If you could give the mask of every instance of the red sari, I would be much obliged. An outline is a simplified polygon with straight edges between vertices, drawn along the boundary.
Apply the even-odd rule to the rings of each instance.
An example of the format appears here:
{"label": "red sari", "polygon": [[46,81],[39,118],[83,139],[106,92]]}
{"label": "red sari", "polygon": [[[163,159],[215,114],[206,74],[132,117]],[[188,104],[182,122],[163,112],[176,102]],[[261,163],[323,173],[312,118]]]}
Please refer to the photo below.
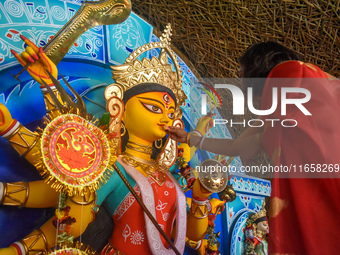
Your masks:
{"label": "red sari", "polygon": [[[128,255],[132,254],[145,255],[155,254],[174,255],[174,251],[170,249],[168,244],[161,235],[130,192],[128,192],[113,213],[114,229],[110,239],[110,243],[105,247],[101,253],[103,255],[108,255],[123,254]],[[150,176],[146,177],[133,167],[125,164],[119,158],[118,160],[121,171],[124,171],[136,181],[134,189],[150,212],[170,239],[173,231],[173,226],[177,226],[174,240],[174,244],[179,252],[183,253],[185,248],[186,226],[186,198],[181,188],[175,179],[170,173],[166,173],[166,182],[162,185],[158,185]],[[114,197],[119,197],[120,190],[114,189]]]}
{"label": "red sari", "polygon": [[[326,164],[325,166],[340,164],[340,84],[339,80],[329,79],[329,76],[316,66],[296,61],[289,61],[276,66],[267,78],[298,78],[288,83],[278,83],[273,80],[267,79],[262,98],[261,109],[270,109],[272,102],[272,87],[286,87],[307,88],[311,94],[311,99],[303,105],[312,115],[307,117],[294,105],[287,106],[287,116],[281,116],[281,94],[279,93],[277,110],[265,118],[272,119],[295,119],[299,124],[295,127],[283,127],[279,124],[272,127],[265,127],[263,138],[263,144],[266,150],[271,157],[275,165],[291,166],[299,172],[302,164],[302,172],[311,168],[311,164]],[[272,195],[270,207],[270,215],[269,254],[309,254],[320,254],[324,255],[340,253],[340,173],[330,173],[330,168],[326,166],[325,173],[295,173],[292,171],[288,174],[276,173],[272,182]],[[292,93],[287,96],[295,99],[302,94]],[[317,79],[299,79],[301,78],[319,78]]]}

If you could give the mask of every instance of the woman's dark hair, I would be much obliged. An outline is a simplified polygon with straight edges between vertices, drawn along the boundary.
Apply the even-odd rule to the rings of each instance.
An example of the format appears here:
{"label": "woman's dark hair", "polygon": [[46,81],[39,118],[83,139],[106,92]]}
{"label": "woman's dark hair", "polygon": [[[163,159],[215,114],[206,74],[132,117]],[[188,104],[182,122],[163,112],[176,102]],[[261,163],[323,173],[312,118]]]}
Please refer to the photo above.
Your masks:
{"label": "woman's dark hair", "polygon": [[[124,91],[123,101],[125,106],[127,102],[127,101],[134,96],[140,94],[150,92],[166,92],[171,96],[175,103],[175,107],[177,107],[177,102],[176,97],[172,90],[160,84],[156,83],[144,83],[135,86],[125,92]],[[129,136],[127,131],[126,134],[122,137],[121,141],[122,145],[122,152],[125,151],[125,148],[129,139]],[[153,152],[151,158],[156,160],[158,156],[162,149],[163,148],[157,149],[153,144]],[[162,138],[162,145],[164,146],[167,139],[166,135],[165,137]]]}
{"label": "woman's dark hair", "polygon": [[[251,45],[247,49],[243,55],[239,59],[239,63],[241,67],[242,78],[266,78],[269,74],[272,69],[277,65],[283,62],[291,60],[301,60],[297,53],[290,49],[276,42],[268,41],[270,42],[263,42]],[[256,95],[261,96],[265,82],[265,79],[246,79],[244,82],[246,87],[253,87],[253,90]]]}

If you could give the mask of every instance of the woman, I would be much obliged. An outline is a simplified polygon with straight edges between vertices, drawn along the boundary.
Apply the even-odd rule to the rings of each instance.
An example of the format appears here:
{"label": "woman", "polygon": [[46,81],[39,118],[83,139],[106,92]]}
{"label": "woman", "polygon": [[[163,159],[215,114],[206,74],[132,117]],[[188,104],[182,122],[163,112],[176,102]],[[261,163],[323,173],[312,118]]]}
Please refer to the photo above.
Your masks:
{"label": "woman", "polygon": [[[190,213],[187,218],[185,197],[179,185],[168,171],[177,155],[176,142],[166,138],[165,126],[180,125],[181,112],[179,107],[186,97],[181,89],[181,76],[178,61],[169,46],[170,27],[168,26],[159,43],[151,43],[146,47],[137,50],[126,60],[125,65],[113,67],[113,77],[116,83],[106,89],[107,109],[110,113],[109,132],[111,150],[119,157],[115,163],[154,217],[169,239],[173,238],[178,251],[183,254],[186,236],[191,240],[198,241],[205,236],[208,223],[208,198],[211,193],[202,187],[198,181],[194,183]],[[94,217],[94,208],[103,203],[116,224],[109,242],[101,254],[113,254],[120,252],[127,254],[175,254],[169,245],[158,232],[119,177],[116,170],[107,182],[96,192],[84,188],[80,195],[70,195],[60,200],[59,194],[42,181],[20,184],[20,188],[14,184],[2,184],[0,191],[1,202],[5,205],[15,205],[9,201],[15,196],[16,205],[30,207],[56,206],[63,201],[64,206],[56,211],[57,217],[50,220],[39,229],[7,248],[0,249],[0,254],[38,254],[55,246],[57,237],[55,232],[66,231],[65,237],[80,236]],[[32,62],[28,70],[35,79],[42,84],[42,90],[47,91],[50,85],[56,96],[45,92],[44,97],[47,109],[50,113],[51,118],[59,118],[61,111],[65,113],[65,103],[68,99],[53,88],[53,77],[57,77],[57,69],[44,53],[28,40],[22,37],[28,46],[22,55],[12,52],[21,64],[25,65],[28,61]],[[30,162],[35,162],[39,150],[37,136],[14,120],[4,106],[0,105],[1,120],[0,134],[11,142],[14,148]],[[159,58],[138,60],[139,53],[150,48],[161,48]],[[82,157],[92,164],[90,157],[93,153],[89,139]],[[68,134],[74,139],[67,147],[60,145],[57,150],[57,155],[63,147],[68,148],[81,140],[75,135],[77,129]],[[62,165],[81,164],[69,156],[67,162],[63,161]],[[166,61],[169,54],[176,66],[176,72],[172,71],[171,65]],[[24,139],[28,142],[24,147],[17,145]],[[58,109],[58,101],[62,103],[62,110]],[[52,75],[47,75],[46,68]],[[79,167],[78,172],[84,168]],[[79,115],[83,111],[78,110]]]}
{"label": "woman", "polygon": [[[190,144],[199,146],[205,150],[220,154],[233,156],[240,155],[246,163],[263,149],[267,152],[276,166],[293,167],[293,171],[275,173],[272,183],[272,190],[269,217],[270,234],[269,239],[269,253],[282,254],[335,254],[340,248],[338,240],[333,233],[337,233],[340,222],[338,215],[340,208],[338,201],[339,191],[339,168],[340,134],[339,129],[340,121],[338,117],[340,88],[338,80],[323,71],[315,65],[301,62],[297,54],[291,50],[275,42],[264,42],[250,46],[240,59],[241,69],[241,77],[246,78],[268,78],[260,80],[249,79],[245,86],[254,86],[254,90],[261,99],[261,110],[271,109],[272,103],[272,91],[274,87],[280,89],[284,87],[307,89],[311,95],[311,99],[303,105],[312,115],[306,115],[293,105],[288,106],[286,115],[281,115],[281,98],[278,99],[276,112],[264,117],[276,120],[293,119],[297,122],[297,127],[286,127],[280,124],[271,126],[269,122],[262,127],[250,127],[241,136],[234,140],[203,138],[194,134],[190,135]],[[168,127],[172,138],[180,142],[186,142],[188,134],[179,128]],[[302,98],[300,93],[289,93],[288,98]],[[319,211],[315,213],[315,207],[320,207]],[[315,234],[316,230],[324,235]]]}

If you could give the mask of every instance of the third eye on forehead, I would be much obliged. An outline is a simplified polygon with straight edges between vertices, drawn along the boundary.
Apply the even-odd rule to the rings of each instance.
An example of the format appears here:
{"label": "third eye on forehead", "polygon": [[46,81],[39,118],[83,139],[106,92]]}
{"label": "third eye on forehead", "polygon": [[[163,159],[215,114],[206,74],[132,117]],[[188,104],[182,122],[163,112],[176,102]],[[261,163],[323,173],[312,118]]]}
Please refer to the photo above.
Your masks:
{"label": "third eye on forehead", "polygon": [[165,93],[162,98],[166,105],[169,105],[171,102],[170,96],[166,93]]}
{"label": "third eye on forehead", "polygon": [[[169,108],[169,107],[173,100],[172,99],[166,92],[164,95],[160,94],[161,98],[161,100],[157,98],[156,100],[153,96],[152,98],[150,97],[137,97],[140,99],[148,100],[156,102],[160,104],[165,108]],[[170,108],[174,108],[172,105]]]}

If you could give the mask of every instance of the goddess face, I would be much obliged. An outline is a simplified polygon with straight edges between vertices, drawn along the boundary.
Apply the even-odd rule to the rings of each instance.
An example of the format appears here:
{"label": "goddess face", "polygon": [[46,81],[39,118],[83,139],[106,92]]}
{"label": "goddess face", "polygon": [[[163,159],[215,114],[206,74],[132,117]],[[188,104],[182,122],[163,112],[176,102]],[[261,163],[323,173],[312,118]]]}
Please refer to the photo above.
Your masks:
{"label": "goddess face", "polygon": [[128,132],[130,136],[136,136],[150,142],[152,142],[162,138],[167,134],[164,128],[165,125],[172,125],[174,119],[175,111],[175,103],[168,93],[164,92],[146,92],[135,96],[128,100],[125,106],[125,110],[123,116],[123,121]]}

